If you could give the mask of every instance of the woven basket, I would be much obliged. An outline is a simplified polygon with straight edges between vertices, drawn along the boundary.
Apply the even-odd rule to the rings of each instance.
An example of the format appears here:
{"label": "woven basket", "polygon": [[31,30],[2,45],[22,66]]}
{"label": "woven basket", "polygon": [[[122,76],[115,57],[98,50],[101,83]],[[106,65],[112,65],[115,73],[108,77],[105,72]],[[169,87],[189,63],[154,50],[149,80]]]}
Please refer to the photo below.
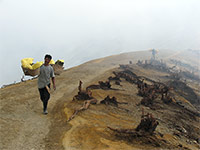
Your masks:
{"label": "woven basket", "polygon": [[54,74],[57,75],[59,75],[63,72],[64,68],[64,67],[58,64],[53,64],[52,66],[54,70]]}
{"label": "woven basket", "polygon": [[38,68],[34,70],[29,69],[25,68],[22,67],[22,69],[25,75],[29,76],[33,76],[33,77],[37,75],[39,75],[40,68]]}
{"label": "woven basket", "polygon": [[[40,71],[40,68],[38,68],[34,70],[29,69],[25,68],[22,67],[22,69],[24,73],[26,76],[30,76],[35,77],[33,76],[39,75]],[[64,67],[58,64],[53,64],[52,66],[54,70],[54,74],[57,75],[59,75],[63,72],[64,68]]]}

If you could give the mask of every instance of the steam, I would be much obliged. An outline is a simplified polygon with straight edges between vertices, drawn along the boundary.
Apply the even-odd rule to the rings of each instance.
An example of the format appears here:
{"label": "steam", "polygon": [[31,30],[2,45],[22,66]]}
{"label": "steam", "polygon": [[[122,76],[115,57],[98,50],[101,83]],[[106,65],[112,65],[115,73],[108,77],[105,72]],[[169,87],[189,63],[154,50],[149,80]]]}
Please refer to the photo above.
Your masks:
{"label": "steam", "polygon": [[200,49],[200,22],[199,18],[200,10],[200,0],[170,0],[166,1],[154,0],[94,0],[37,0],[0,0],[0,51],[1,55],[0,60],[0,64],[6,64],[1,67],[1,72],[0,85],[10,83],[14,81],[19,81],[23,73],[20,67],[20,59],[27,57],[32,57],[37,61],[41,61],[46,53],[52,54],[54,59],[64,59],[66,63],[66,68],[74,66],[89,60],[114,54],[131,51],[140,50],[144,50],[152,48],[163,49],[173,49],[178,50],[190,48],[191,49]]}

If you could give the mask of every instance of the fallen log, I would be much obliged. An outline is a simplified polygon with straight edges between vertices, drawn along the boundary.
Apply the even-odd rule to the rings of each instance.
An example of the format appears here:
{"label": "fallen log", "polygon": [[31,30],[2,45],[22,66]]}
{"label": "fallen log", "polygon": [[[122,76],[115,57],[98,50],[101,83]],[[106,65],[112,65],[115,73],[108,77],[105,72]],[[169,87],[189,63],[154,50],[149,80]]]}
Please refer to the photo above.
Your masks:
{"label": "fallen log", "polygon": [[88,100],[83,103],[83,106],[78,109],[75,110],[71,117],[68,117],[70,118],[66,121],[68,122],[74,118],[78,113],[89,108],[90,104],[96,104],[97,102],[97,100],[95,99],[90,99],[92,100]]}
{"label": "fallen log", "polygon": [[109,95],[105,98],[103,99],[105,100],[101,100],[100,103],[102,104],[109,105],[113,105],[117,107],[118,107],[118,104],[129,104],[125,102],[118,102],[116,98],[117,97],[114,97],[110,98]]}

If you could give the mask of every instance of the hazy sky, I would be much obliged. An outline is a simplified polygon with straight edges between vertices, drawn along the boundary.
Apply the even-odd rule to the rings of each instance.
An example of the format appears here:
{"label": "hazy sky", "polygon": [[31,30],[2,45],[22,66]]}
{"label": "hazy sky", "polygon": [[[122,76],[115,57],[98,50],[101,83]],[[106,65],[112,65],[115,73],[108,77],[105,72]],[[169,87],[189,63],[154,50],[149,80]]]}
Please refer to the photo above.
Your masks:
{"label": "hazy sky", "polygon": [[45,54],[49,53],[53,55],[54,60],[61,59],[65,59],[65,67],[68,68],[92,59],[128,51],[145,50],[152,48],[163,49],[173,49],[177,50],[190,48],[193,49],[200,49],[200,0],[0,0],[0,60],[1,66],[0,85],[11,83],[15,81],[19,81],[23,73],[21,67],[21,58],[32,57],[35,61],[42,61]]}

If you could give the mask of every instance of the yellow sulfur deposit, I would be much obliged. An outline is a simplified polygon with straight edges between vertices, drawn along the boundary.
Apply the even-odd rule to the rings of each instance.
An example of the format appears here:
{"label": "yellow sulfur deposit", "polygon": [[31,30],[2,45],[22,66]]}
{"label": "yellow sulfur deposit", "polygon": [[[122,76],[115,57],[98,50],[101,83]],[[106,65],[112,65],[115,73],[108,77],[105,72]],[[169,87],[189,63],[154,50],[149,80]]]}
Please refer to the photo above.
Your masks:
{"label": "yellow sulfur deposit", "polygon": [[49,64],[55,64],[54,60],[52,58]]}
{"label": "yellow sulfur deposit", "polygon": [[34,70],[40,67],[43,63],[43,61],[39,61],[41,62],[36,62],[36,63],[32,65],[32,69]]}
{"label": "yellow sulfur deposit", "polygon": [[32,69],[33,60],[35,59],[32,58],[25,58],[21,60],[21,63],[23,68]]}
{"label": "yellow sulfur deposit", "polygon": [[33,60],[35,59],[32,58],[25,58],[21,60],[22,67],[26,69],[34,70],[40,67],[43,63],[43,61],[37,62],[33,64]]}
{"label": "yellow sulfur deposit", "polygon": [[64,60],[59,59],[58,61],[62,62],[63,64],[64,62]]}
{"label": "yellow sulfur deposit", "polygon": [[[32,58],[25,58],[21,60],[21,64],[24,69],[28,69],[33,70],[37,69],[45,62],[41,61],[34,63],[33,62],[34,59]],[[52,64],[50,65],[55,64],[54,60],[52,58],[49,64]]]}

